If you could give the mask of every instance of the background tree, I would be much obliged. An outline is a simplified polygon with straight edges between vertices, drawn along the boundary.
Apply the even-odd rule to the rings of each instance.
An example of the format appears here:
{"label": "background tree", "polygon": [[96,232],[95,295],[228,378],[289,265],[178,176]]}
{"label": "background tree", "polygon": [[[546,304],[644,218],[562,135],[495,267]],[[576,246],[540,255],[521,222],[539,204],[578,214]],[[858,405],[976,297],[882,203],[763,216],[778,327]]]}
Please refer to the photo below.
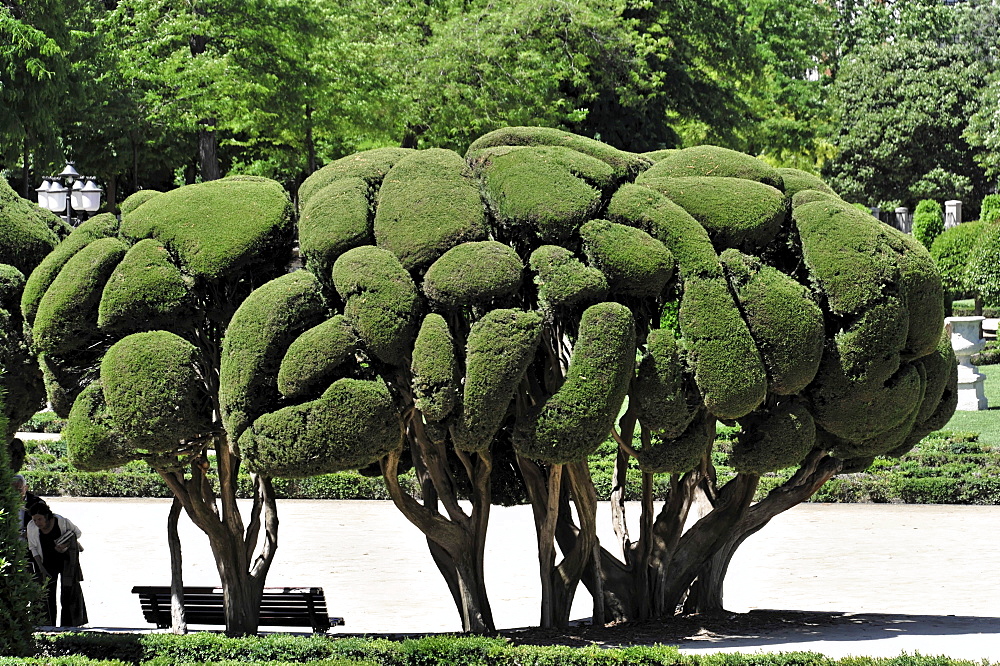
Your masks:
{"label": "background tree", "polygon": [[[33,334],[33,347],[45,372],[49,399],[57,413],[69,419],[63,434],[73,466],[87,470],[113,468],[133,459],[146,460],[161,476],[193,522],[208,536],[224,590],[227,633],[244,634],[256,631],[260,594],[277,545],[277,520],[270,478],[253,476],[254,503],[246,524],[236,501],[241,452],[221,415],[221,395],[226,389],[226,377],[220,374],[234,311],[256,286],[283,272],[291,254],[292,207],[279,183],[258,178],[234,178],[184,187],[162,194],[143,194],[137,207],[126,199],[121,223],[111,214],[98,215],[75,229],[28,277],[21,308]],[[281,310],[274,314],[298,319],[302,312]],[[209,475],[214,464],[218,493]]]}
{"label": "background tree", "polygon": [[[510,128],[486,134],[471,145],[464,160],[451,151],[380,149],[346,157],[316,172],[301,188],[300,247],[329,307],[325,321],[274,349],[278,391],[297,404],[251,420],[238,441],[252,470],[275,476],[310,473],[297,459],[323,460],[343,447],[369,456],[372,442],[295,438],[294,423],[312,422],[323,404],[355,404],[335,421],[351,425],[364,403],[344,392],[350,386],[371,401],[366,422],[402,424],[404,447],[386,453],[380,465],[395,504],[426,536],[468,631],[493,629],[481,558],[495,482],[514,462],[532,506],[539,546],[543,626],[564,624],[581,579],[595,598],[594,620],[670,616],[686,598],[690,611],[721,607],[722,580],[735,549],[773,516],[810,496],[835,473],[866,468],[876,455],[899,455],[948,419],[956,406],[954,359],[942,329],[942,289],[931,259],[920,244],[841,200],[820,180],[801,171],[777,170],[749,156],[711,147],[673,151],[657,162],[552,128]],[[596,535],[596,496],[585,459],[613,432],[620,449],[614,520],[625,561],[601,548]],[[643,515],[638,539],[629,538],[622,509],[625,468],[634,457],[643,473]],[[719,488],[711,459],[717,419],[743,426],[728,461],[740,473]],[[797,465],[793,478],[758,503],[752,501],[761,473]],[[403,491],[396,475],[407,452],[421,483],[421,501]],[[671,491],[664,511],[653,514],[652,478],[669,472]],[[686,519],[699,496],[712,507],[685,532]],[[677,329],[661,328],[665,306],[680,303]],[[266,366],[242,363],[260,373],[257,383],[269,382]],[[473,500],[469,512],[457,501],[464,493]],[[626,396],[628,408],[613,430]]]}
{"label": "background tree", "polygon": [[62,220],[36,204],[19,197],[5,181],[0,181],[0,369],[4,373],[0,379],[0,389],[5,395],[3,412],[5,427],[0,433],[8,461],[16,472],[20,468],[24,455],[23,445],[13,437],[20,426],[45,405],[45,392],[41,371],[31,354],[25,337],[20,303],[26,277],[70,230]]}
{"label": "background tree", "polygon": [[832,186],[850,200],[891,209],[901,204],[912,208],[920,198],[956,199],[977,202],[984,192],[985,178],[982,169],[975,162],[972,149],[963,136],[967,123],[967,114],[985,80],[985,68],[966,47],[928,42],[903,41],[860,49],[843,62],[832,91],[839,128],[832,139],[840,153],[826,168]]}

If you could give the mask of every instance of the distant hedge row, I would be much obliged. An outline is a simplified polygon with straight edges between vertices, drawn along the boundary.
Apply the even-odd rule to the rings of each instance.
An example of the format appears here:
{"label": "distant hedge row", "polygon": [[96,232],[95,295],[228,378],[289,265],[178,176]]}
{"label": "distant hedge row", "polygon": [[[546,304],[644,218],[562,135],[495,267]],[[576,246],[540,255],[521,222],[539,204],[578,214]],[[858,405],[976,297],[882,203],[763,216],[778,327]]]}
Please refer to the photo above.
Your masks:
{"label": "distant hedge row", "polygon": [[[818,502],[966,504],[1000,505],[1000,452],[980,443],[976,433],[939,432],[928,436],[912,451],[900,459],[878,458],[867,472],[840,476],[826,483],[810,501]],[[48,442],[44,452],[31,446],[24,473],[33,491],[42,496],[120,497],[171,497],[170,492],[159,476],[148,471],[144,463],[134,462],[117,471],[87,473],[70,469],[66,464],[59,443]],[[381,476],[370,477],[354,472],[343,472],[300,479],[273,479],[278,499],[390,499]],[[614,443],[609,440],[590,459],[591,471],[598,497],[605,500],[610,497],[614,479]],[[720,428],[715,459],[720,482],[734,475],[734,471],[723,464],[736,429]],[[757,493],[759,499],[789,478],[793,469],[763,475]],[[641,474],[634,462],[628,473],[626,500],[641,499]],[[654,476],[654,498],[664,500],[669,489],[669,475]],[[419,486],[411,472],[400,478],[414,495],[419,495]],[[240,478],[240,496],[252,497],[250,478],[245,475]]]}
{"label": "distant hedge row", "polygon": [[328,666],[354,665],[389,666],[770,666],[992,666],[988,661],[976,662],[938,657],[905,654],[892,658],[851,657],[840,660],[809,652],[794,652],[774,654],[680,654],[676,648],[661,645],[608,648],[592,645],[584,647],[516,645],[502,638],[437,636],[395,641],[385,639],[310,637],[275,634],[261,637],[229,638],[213,633],[200,633],[183,636],[167,634],[113,634],[66,633],[39,637],[34,658],[0,658],[0,664],[72,666],[144,664],[150,666],[164,666],[178,664],[277,664],[307,663]]}

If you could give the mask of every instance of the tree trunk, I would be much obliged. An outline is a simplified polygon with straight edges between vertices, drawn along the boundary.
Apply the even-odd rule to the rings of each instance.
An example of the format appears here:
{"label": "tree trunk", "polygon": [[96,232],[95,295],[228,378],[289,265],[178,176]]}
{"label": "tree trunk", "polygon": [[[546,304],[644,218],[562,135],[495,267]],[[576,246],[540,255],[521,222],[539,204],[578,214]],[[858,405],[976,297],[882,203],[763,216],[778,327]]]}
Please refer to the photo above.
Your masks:
{"label": "tree trunk", "polygon": [[[268,477],[254,475],[255,494],[250,526],[245,530],[236,501],[239,459],[233,452],[224,436],[216,436],[215,441],[216,461],[220,487],[221,513],[216,503],[216,498],[206,474],[210,466],[203,455],[192,460],[190,479],[185,479],[183,473],[159,471],[193,522],[208,536],[223,588],[227,636],[240,636],[257,633],[260,599],[268,571],[277,548],[278,522],[273,488]],[[260,553],[254,558],[261,522],[261,512],[264,516],[265,540]]]}
{"label": "tree trunk", "polygon": [[187,629],[183,599],[183,586],[181,546],[178,531],[178,522],[182,507],[180,500],[174,497],[168,516],[167,530],[171,567],[171,614],[172,634],[187,634]]}
{"label": "tree trunk", "polygon": [[26,135],[23,140],[22,149],[22,191],[21,196],[26,199],[33,200],[30,195],[31,189],[30,166],[30,153],[28,141],[28,137]]}
{"label": "tree trunk", "polygon": [[201,122],[198,132],[200,173],[203,181],[217,180],[221,178],[221,170],[218,158],[218,139],[215,129],[215,119],[209,119]]}
{"label": "tree trunk", "polygon": [[723,610],[723,587],[728,568],[737,549],[745,540],[766,526],[773,517],[808,499],[827,481],[840,471],[843,462],[817,449],[810,453],[793,476],[785,483],[771,491],[768,496],[751,507],[731,531],[725,542],[701,569],[685,604],[685,612],[702,613]]}
{"label": "tree trunk", "polygon": [[473,485],[473,507],[471,516],[465,514],[457,502],[441,447],[427,439],[418,427],[411,445],[419,450],[419,458],[415,455],[415,462],[420,461],[433,484],[435,495],[439,497],[448,515],[444,516],[437,509],[437,500],[431,505],[423,505],[402,489],[398,479],[399,451],[391,453],[380,461],[383,475],[391,498],[398,510],[436,546],[431,552],[452,593],[462,621],[463,631],[475,633],[495,633],[495,626],[485,586],[485,577],[483,569],[486,529],[490,504],[489,478],[492,465],[488,451],[478,454],[475,463],[463,459]]}

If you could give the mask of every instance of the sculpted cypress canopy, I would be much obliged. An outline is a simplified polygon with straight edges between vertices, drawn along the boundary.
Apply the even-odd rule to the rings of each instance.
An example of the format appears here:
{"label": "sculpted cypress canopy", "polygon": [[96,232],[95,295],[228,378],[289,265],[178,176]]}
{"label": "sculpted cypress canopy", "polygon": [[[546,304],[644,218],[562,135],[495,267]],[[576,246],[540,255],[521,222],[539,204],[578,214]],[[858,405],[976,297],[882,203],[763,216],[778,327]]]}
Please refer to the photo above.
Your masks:
{"label": "sculpted cypress canopy", "polygon": [[[513,482],[533,504],[541,567],[543,625],[565,623],[575,588],[590,566],[604,567],[594,615],[635,618],[672,614],[685,599],[691,608],[721,608],[721,580],[735,547],[777,512],[805,499],[840,470],[857,468],[881,453],[900,454],[954,410],[954,361],[942,339],[941,277],[920,245],[850,206],[816,176],[793,169],[778,170],[751,156],[711,146],[636,155],[559,130],[513,126],[487,134],[471,144],[464,160],[445,150],[367,152],[339,160],[308,180],[302,191],[302,244],[307,271],[315,273],[329,323],[339,316],[357,333],[356,344],[340,343],[340,333],[296,332],[282,365],[282,387],[296,374],[310,378],[309,388],[282,390],[295,404],[256,418],[244,447],[251,466],[296,475],[309,469],[279,462],[277,441],[295,442],[322,469],[332,459],[360,464],[377,457],[391,497],[411,522],[425,533],[449,582],[466,629],[494,629],[483,575],[483,543],[494,489]],[[672,473],[670,502],[658,516],[645,519],[624,565],[598,546],[594,524],[597,498],[584,461],[610,435],[619,444],[619,476],[634,457],[644,478],[644,501],[651,503],[652,474]],[[325,423],[339,450],[321,450],[312,430],[300,437],[289,423],[313,423],[332,388],[350,380],[368,382],[371,397],[387,386],[389,403],[372,399],[368,418],[383,429],[378,445],[340,435],[342,426],[368,428],[345,411]],[[728,457],[737,477],[718,489],[712,467],[716,422],[741,426]],[[760,474],[791,466],[801,468],[772,498],[747,514]],[[418,502],[397,481],[402,460],[412,460],[432,501]],[[687,508],[700,487],[708,488],[715,506],[681,538]],[[561,512],[560,497],[575,503],[573,516]],[[554,564],[556,532],[564,561]],[[334,292],[324,289],[331,261]],[[403,438],[391,436],[393,413]],[[343,396],[360,410],[368,403]],[[620,513],[617,534],[628,533]],[[466,492],[472,509],[457,502]]]}

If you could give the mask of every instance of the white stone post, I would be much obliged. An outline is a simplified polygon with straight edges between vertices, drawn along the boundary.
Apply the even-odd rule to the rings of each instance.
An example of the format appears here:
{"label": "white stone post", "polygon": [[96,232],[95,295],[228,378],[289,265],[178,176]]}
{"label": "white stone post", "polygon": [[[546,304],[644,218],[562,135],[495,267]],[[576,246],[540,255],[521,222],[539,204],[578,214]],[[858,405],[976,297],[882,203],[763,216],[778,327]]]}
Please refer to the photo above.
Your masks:
{"label": "white stone post", "polygon": [[949,317],[944,320],[950,332],[951,343],[958,361],[958,410],[967,411],[987,410],[987,400],[984,394],[983,382],[985,378],[971,362],[971,356],[985,348],[985,341],[982,335],[983,316],[967,316],[965,317]]}
{"label": "white stone post", "polygon": [[896,228],[905,233],[911,233],[912,227],[911,221],[912,219],[909,214],[909,209],[906,207],[896,207],[895,212]]}
{"label": "white stone post", "polygon": [[945,202],[945,221],[944,228],[948,229],[962,223],[962,202],[959,200],[949,200]]}

